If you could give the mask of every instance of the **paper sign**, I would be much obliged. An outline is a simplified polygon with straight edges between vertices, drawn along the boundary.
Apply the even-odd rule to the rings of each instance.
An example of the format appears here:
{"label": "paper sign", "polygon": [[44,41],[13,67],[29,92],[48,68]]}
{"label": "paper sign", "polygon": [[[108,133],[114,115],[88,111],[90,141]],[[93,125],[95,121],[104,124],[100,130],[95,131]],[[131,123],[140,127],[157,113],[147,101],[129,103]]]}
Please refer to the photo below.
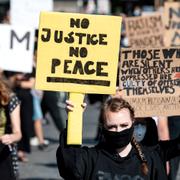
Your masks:
{"label": "paper sign", "polygon": [[115,94],[118,60],[121,24],[121,17],[110,16],[64,13],[42,12],[40,18],[38,46],[38,53],[36,77],[36,89],[84,93]]}
{"label": "paper sign", "polygon": [[164,38],[165,36],[165,45],[168,46],[180,46],[180,2],[167,2],[165,3],[164,12],[164,20],[165,26],[166,28]]}
{"label": "paper sign", "polygon": [[37,28],[39,23],[39,16],[41,11],[52,11],[53,9],[53,0],[34,0],[36,1],[28,0],[12,0],[10,1],[11,5],[11,9],[10,13],[11,19],[11,24],[16,25],[27,25],[33,28]]}
{"label": "paper sign", "polygon": [[180,80],[179,76],[180,68],[180,60],[179,62],[180,54],[180,48],[174,48],[171,47],[167,48],[149,48],[131,49],[133,48],[122,49],[121,53],[120,74],[120,88],[123,89],[123,97],[126,98],[135,109],[136,117],[142,117],[162,115],[168,116],[175,115],[180,115]]}
{"label": "paper sign", "polygon": [[14,71],[23,72],[31,72],[32,70],[33,62],[33,58],[34,38],[34,31],[31,29],[19,26],[3,25],[1,23],[0,28],[0,67],[4,70]]}
{"label": "paper sign", "polygon": [[132,17],[125,18],[126,35],[127,35],[130,48],[131,47],[160,47],[164,46],[164,36],[163,38],[164,27],[161,14],[159,13],[155,13],[153,14],[144,16]]}

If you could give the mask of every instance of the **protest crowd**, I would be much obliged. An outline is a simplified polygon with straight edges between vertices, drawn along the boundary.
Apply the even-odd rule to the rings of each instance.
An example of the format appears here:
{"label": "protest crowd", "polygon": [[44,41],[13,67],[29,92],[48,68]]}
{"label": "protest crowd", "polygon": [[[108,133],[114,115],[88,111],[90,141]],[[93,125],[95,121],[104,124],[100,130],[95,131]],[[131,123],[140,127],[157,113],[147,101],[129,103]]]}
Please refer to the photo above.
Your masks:
{"label": "protest crowd", "polygon": [[[25,0],[18,1],[12,0],[0,0],[0,180],[20,180],[22,171],[18,164],[28,164],[30,160],[28,154],[34,155],[34,148],[43,154],[52,144],[51,140],[45,137],[44,125],[49,126],[49,116],[60,135],[54,156],[57,161],[58,176],[64,179],[73,180],[77,179],[90,180],[98,179],[103,180],[141,179],[154,180],[180,180],[180,58],[180,2],[176,0],[133,1],[109,0],[75,0],[71,2],[75,4],[74,12],[70,6],[70,11],[62,6],[58,9],[58,0],[35,1]],[[91,105],[99,110],[97,132],[92,144],[88,148],[82,141],[82,131],[83,115]],[[100,107],[95,107],[96,102],[100,102]],[[62,1],[66,3],[71,1]]]}

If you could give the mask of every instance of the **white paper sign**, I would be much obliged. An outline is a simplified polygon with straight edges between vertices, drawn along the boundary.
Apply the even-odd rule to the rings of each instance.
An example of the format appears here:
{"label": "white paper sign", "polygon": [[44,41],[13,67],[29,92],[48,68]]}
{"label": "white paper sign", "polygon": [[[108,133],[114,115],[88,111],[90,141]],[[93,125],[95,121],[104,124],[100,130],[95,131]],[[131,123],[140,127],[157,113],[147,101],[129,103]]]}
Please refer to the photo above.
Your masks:
{"label": "white paper sign", "polygon": [[34,37],[34,30],[23,27],[18,26],[6,25],[0,24],[0,67],[4,70],[16,71],[21,72],[30,72],[32,71],[33,59]]}
{"label": "white paper sign", "polygon": [[53,9],[53,0],[11,0],[11,12],[10,10],[11,16],[11,24],[16,25],[28,25],[32,27],[37,28],[39,23],[39,16],[41,11],[52,11]]}

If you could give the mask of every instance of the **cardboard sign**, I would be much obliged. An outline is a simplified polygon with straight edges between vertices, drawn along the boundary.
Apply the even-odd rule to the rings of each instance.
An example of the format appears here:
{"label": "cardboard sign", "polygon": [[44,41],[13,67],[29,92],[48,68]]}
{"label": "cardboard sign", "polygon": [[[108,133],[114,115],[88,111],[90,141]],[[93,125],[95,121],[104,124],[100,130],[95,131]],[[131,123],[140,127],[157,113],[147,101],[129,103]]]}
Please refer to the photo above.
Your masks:
{"label": "cardboard sign", "polygon": [[127,35],[130,48],[131,47],[160,47],[164,46],[164,42],[163,35],[164,27],[161,14],[159,13],[154,13],[154,15],[148,15],[144,16],[132,17],[125,18],[126,35]]}
{"label": "cardboard sign", "polygon": [[4,69],[5,70],[23,72],[31,72],[32,70],[33,62],[33,58],[34,38],[34,30],[19,26],[3,25],[1,23],[0,28],[0,68]]}
{"label": "cardboard sign", "polygon": [[11,24],[16,25],[27,25],[34,28],[37,28],[39,24],[39,16],[41,11],[52,11],[53,9],[53,0],[34,0],[36,1],[28,0],[12,0],[10,1],[11,5],[11,11],[10,9],[11,20]]}
{"label": "cardboard sign", "polygon": [[166,28],[164,38],[165,36],[165,45],[168,46],[180,46],[180,2],[166,2],[164,8],[164,20],[165,26]]}
{"label": "cardboard sign", "polygon": [[136,117],[144,117],[160,115],[164,115],[168,116],[173,115],[180,115],[180,80],[179,76],[180,70],[180,60],[179,62],[180,54],[180,48],[151,48],[131,49],[127,48],[121,50],[120,77],[120,88],[123,89],[123,97],[129,101],[131,105],[135,108]]}
{"label": "cardboard sign", "polygon": [[121,17],[83,14],[63,13],[42,12],[40,18],[38,46],[37,71],[36,72],[36,88],[44,90],[65,91],[69,92],[86,93],[111,94],[115,93],[118,62],[121,22]]}

